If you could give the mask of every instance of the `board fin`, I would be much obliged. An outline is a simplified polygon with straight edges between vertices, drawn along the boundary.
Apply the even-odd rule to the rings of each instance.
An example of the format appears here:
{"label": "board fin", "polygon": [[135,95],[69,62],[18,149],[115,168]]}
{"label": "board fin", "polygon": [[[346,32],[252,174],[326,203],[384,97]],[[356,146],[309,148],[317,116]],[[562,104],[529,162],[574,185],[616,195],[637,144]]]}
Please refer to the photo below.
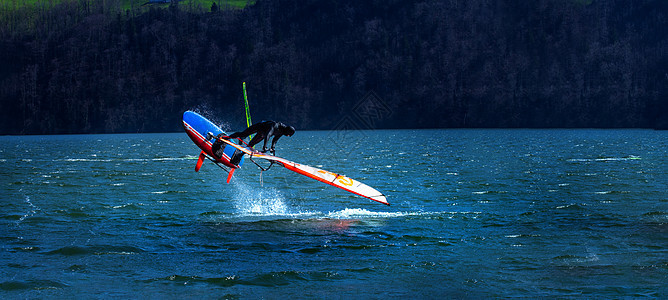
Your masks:
{"label": "board fin", "polygon": [[204,161],[205,157],[205,153],[206,152],[202,151],[199,156],[197,163],[195,167],[195,171],[198,172],[202,165]]}
{"label": "board fin", "polygon": [[228,171],[227,182],[229,184],[233,175],[233,174],[236,169],[237,168],[231,168],[229,172]]}

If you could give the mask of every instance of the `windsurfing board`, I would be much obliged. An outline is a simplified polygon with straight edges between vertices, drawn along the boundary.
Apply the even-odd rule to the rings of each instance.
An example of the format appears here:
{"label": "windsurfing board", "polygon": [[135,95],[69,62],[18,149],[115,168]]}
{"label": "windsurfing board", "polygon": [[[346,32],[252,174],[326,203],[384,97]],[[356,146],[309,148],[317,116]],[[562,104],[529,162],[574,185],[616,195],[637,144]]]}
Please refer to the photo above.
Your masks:
{"label": "windsurfing board", "polygon": [[[183,115],[183,125],[187,134],[196,145],[202,150],[196,168],[196,172],[201,166],[205,155],[214,161],[222,164],[234,170],[242,165],[244,160],[243,157],[236,165],[230,162],[236,151],[238,151],[236,148],[226,144],[220,159],[213,154],[212,147],[215,140],[215,136],[219,134],[227,135],[221,128],[206,118],[195,112],[191,111],[186,111]],[[209,133],[213,134],[214,138],[207,138]]]}

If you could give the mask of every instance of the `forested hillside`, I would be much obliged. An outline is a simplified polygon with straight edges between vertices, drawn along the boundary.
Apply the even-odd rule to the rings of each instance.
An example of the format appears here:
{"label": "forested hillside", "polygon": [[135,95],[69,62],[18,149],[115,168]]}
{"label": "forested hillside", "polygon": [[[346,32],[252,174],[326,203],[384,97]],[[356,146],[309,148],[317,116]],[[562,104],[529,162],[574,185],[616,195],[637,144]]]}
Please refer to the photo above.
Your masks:
{"label": "forested hillside", "polygon": [[[233,9],[221,2],[213,8],[180,4],[162,7],[123,9],[113,1],[79,0],[19,9],[0,8],[0,134],[104,133],[180,131],[182,111],[195,108],[236,129],[245,125],[241,82],[247,82],[253,120],[272,119],[287,122],[299,129],[334,129],[346,120],[358,128],[496,127],[668,127],[668,0],[575,0],[497,1],[475,0],[425,1],[293,0],[257,1],[243,9]],[[371,97],[376,110],[360,112]]]}

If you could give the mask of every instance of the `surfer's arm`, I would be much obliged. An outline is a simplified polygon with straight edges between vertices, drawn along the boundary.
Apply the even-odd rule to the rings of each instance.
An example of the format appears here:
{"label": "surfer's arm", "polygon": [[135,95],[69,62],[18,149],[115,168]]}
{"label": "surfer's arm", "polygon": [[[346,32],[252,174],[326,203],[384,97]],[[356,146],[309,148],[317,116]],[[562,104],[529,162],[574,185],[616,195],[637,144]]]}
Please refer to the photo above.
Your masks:
{"label": "surfer's arm", "polygon": [[268,137],[265,137],[263,140],[263,147],[262,151],[263,153],[267,151],[267,147],[266,149]]}
{"label": "surfer's arm", "polygon": [[275,149],[275,145],[279,139],[282,135],[275,135],[273,139],[272,140],[270,151],[271,149],[272,153]]}

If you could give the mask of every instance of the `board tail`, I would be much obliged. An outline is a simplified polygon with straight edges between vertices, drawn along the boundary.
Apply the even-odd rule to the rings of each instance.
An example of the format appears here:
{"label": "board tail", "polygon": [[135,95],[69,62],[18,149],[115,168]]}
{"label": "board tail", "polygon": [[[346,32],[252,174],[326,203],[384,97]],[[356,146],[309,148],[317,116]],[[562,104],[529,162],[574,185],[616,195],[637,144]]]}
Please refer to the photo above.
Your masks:
{"label": "board tail", "polygon": [[206,152],[202,151],[199,156],[197,163],[195,167],[195,171],[198,172],[202,165],[204,161],[205,157],[205,153]]}

